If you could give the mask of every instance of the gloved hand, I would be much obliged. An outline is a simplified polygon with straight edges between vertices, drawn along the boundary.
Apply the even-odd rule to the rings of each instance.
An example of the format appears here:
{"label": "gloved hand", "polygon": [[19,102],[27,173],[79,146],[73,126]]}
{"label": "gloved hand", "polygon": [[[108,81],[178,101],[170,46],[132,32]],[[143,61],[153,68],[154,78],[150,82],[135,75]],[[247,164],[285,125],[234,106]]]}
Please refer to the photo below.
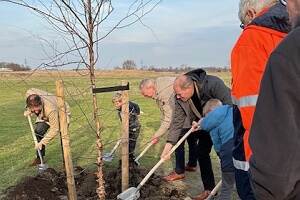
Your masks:
{"label": "gloved hand", "polygon": [[31,116],[32,112],[31,114],[31,111],[27,110],[24,111],[24,116],[26,117]]}
{"label": "gloved hand", "polygon": [[39,150],[37,149],[42,150],[43,144],[44,143],[40,142],[35,145],[35,149],[37,150]]}

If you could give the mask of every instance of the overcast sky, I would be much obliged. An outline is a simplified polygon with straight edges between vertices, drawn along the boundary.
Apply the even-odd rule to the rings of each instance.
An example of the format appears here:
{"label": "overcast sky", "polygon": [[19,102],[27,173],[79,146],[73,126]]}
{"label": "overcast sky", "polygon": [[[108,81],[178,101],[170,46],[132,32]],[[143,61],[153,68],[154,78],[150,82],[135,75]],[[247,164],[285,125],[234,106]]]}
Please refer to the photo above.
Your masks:
{"label": "overcast sky", "polygon": [[[100,61],[97,66],[100,68],[111,68],[121,65],[124,60],[131,59],[135,61],[137,65],[175,67],[185,64],[195,67],[206,66],[228,66],[229,62],[231,49],[240,33],[239,22],[237,17],[238,7],[238,0],[163,0],[160,5],[142,20],[146,27],[140,23],[134,25],[114,32],[100,43]],[[61,44],[58,39],[47,27],[47,23],[23,8],[0,2],[0,62],[15,62],[20,64],[24,64],[26,59],[27,64],[34,67],[42,62],[46,55],[51,53],[44,49],[40,38],[48,39],[52,43],[57,45]],[[134,0],[117,0],[113,2],[115,14],[105,22],[107,27],[117,21],[119,17],[127,11],[128,5]]]}

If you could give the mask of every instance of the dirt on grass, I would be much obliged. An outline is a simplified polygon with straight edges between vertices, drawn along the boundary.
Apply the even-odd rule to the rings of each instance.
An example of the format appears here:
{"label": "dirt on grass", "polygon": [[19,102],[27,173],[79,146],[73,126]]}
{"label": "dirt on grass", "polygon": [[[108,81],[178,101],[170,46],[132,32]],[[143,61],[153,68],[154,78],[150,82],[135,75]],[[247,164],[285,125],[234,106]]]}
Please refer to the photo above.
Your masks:
{"label": "dirt on grass", "polygon": [[[66,175],[62,172],[58,172],[51,168],[50,168],[34,177],[27,177],[17,185],[9,188],[6,190],[4,199],[25,200],[67,200],[67,194]],[[139,199],[150,200],[172,200],[183,199],[187,196],[185,192],[163,181],[160,176],[154,174],[142,188],[140,192],[141,196]],[[90,172],[86,172],[80,167],[75,167],[75,180],[78,200],[92,200],[97,199],[96,189],[97,185],[95,173]],[[121,192],[121,169],[113,169],[115,170],[106,171],[105,176],[106,183],[105,184],[107,194],[105,199],[117,199],[117,195]],[[130,166],[130,186],[136,187],[149,171],[143,168],[139,168],[135,166]]]}

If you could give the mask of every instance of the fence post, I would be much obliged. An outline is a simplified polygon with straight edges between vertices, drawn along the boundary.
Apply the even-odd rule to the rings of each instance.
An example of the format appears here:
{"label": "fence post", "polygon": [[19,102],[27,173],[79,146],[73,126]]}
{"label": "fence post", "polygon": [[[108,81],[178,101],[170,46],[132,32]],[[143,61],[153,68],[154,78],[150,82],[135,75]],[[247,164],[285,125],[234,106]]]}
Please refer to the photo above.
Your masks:
{"label": "fence post", "polygon": [[[128,189],[129,183],[129,136],[129,103],[128,90],[124,90],[123,92],[122,90],[122,102],[124,103],[122,106],[121,114],[122,120],[122,148],[121,152],[122,164],[121,170],[122,168],[122,191],[126,191],[124,190]],[[127,85],[127,82],[123,81],[122,82],[122,86]]]}
{"label": "fence post", "polygon": [[71,157],[70,146],[70,142],[68,132],[68,127],[67,120],[65,103],[64,98],[64,92],[63,81],[61,80],[57,80],[56,83],[56,90],[57,102],[59,111],[59,115],[60,129],[63,148],[63,150],[65,166],[67,180],[68,194],[68,199],[71,200],[77,200],[76,190],[73,171],[73,165]]}

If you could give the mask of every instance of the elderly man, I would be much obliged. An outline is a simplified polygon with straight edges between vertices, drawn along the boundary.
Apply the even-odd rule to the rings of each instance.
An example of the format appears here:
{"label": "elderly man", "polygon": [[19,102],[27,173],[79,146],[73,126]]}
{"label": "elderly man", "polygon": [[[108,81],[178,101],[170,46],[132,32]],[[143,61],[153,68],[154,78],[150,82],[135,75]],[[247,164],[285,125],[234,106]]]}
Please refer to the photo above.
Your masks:
{"label": "elderly man", "polygon": [[[175,106],[174,99],[175,101],[175,96],[173,88],[173,84],[176,77],[160,77],[155,79],[145,79],[141,81],[140,86],[140,91],[143,96],[150,98],[155,99],[160,110],[161,116],[161,125],[152,138],[152,143],[156,144],[161,136],[168,132],[171,123],[172,117],[172,113],[174,112]],[[189,147],[189,161],[185,167],[185,159],[184,144],[177,148],[175,152],[176,158],[176,163],[175,170],[176,174],[172,173],[174,175],[163,177],[167,181],[173,181],[183,179],[185,170],[188,171],[196,171],[197,161],[195,150],[196,146],[196,140],[194,139],[195,135],[192,135],[187,138],[187,140]],[[182,128],[182,133],[184,133],[188,130]]]}
{"label": "elderly man", "polygon": [[248,172],[249,166],[248,162],[251,155],[251,150],[249,146],[248,139],[257,98],[259,91],[260,83],[265,67],[268,58],[273,50],[284,37],[290,28],[288,21],[288,15],[283,5],[274,0],[240,0],[239,13],[239,17],[242,23],[244,29],[236,43],[232,51],[231,60],[232,82],[232,94],[233,102],[236,106],[234,108],[235,142],[235,147],[233,152],[234,164],[236,171],[236,183],[238,193],[241,199],[255,199],[250,185]]}
{"label": "elderly man", "polygon": [[161,118],[161,124],[159,128],[155,133],[152,138],[152,143],[156,144],[161,136],[165,134],[169,129],[172,117],[172,115],[174,107],[174,98],[173,83],[175,79],[175,77],[160,77],[156,79],[145,79],[140,82],[140,86],[139,86],[141,94],[145,97],[154,99],[156,102],[160,110]]}
{"label": "elderly man", "polygon": [[250,171],[253,185],[254,193],[257,199],[280,200],[296,200],[300,199],[300,125],[299,117],[300,109],[300,45],[300,0],[281,1],[287,5],[287,9],[293,29],[272,53],[268,61],[264,75],[262,79],[259,95],[251,129],[250,139],[250,143],[253,153],[250,162]]}
{"label": "elderly man", "polygon": [[[48,145],[51,140],[60,132],[59,127],[59,121],[58,108],[56,98],[53,94],[37,89],[33,88],[26,91],[26,105],[27,109],[24,113],[24,116],[33,115],[37,117],[36,121],[35,132],[38,142],[35,148],[40,149],[43,157],[45,156],[45,146]],[[68,125],[70,120],[70,111],[69,106],[66,102],[66,109],[67,119]],[[33,161],[31,165],[35,165],[40,164],[40,160],[37,152],[37,157]]]}
{"label": "elderly man", "polygon": [[[162,153],[161,157],[165,159],[169,159],[168,154],[173,145],[177,142],[183,128],[191,128],[192,122],[197,121],[203,116],[203,107],[207,101],[213,98],[217,98],[224,104],[231,104],[230,89],[226,86],[222,80],[215,76],[207,75],[205,71],[201,69],[196,69],[178,77],[176,79],[173,86],[176,96],[175,109],[172,122],[165,147]],[[210,191],[214,188],[215,184],[214,176],[211,163],[210,154],[212,143],[209,134],[198,134],[197,156],[201,172],[201,176],[204,187],[204,191],[194,199],[199,200],[205,199],[210,193]]]}

